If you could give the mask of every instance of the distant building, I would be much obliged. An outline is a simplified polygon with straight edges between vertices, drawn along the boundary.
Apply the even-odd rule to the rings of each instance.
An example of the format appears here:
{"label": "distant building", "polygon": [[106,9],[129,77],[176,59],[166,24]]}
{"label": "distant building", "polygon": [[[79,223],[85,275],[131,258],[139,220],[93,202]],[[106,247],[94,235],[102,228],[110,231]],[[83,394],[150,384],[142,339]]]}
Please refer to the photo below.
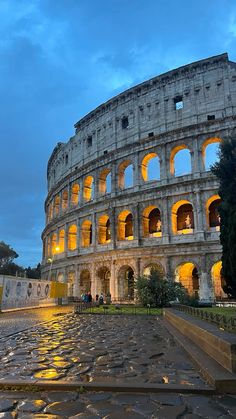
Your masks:
{"label": "distant building", "polygon": [[[191,294],[198,294],[202,301],[223,296],[221,272],[221,248],[219,240],[220,221],[217,208],[220,203],[217,180],[209,170],[207,156],[211,147],[229,135],[236,125],[236,63],[230,62],[226,53],[181,67],[149,80],[122,93],[98,107],[75,124],[75,135],[66,143],[58,143],[49,159],[47,175],[48,181],[48,195],[45,203],[46,225],[42,235],[44,247],[42,269],[42,278],[51,277],[59,281],[69,282],[70,295],[78,295],[89,289],[93,295],[110,291],[112,298],[120,300],[134,300],[134,278],[141,274],[149,274],[151,266],[157,269],[168,279],[181,282]],[[185,165],[177,166],[180,156]]]}

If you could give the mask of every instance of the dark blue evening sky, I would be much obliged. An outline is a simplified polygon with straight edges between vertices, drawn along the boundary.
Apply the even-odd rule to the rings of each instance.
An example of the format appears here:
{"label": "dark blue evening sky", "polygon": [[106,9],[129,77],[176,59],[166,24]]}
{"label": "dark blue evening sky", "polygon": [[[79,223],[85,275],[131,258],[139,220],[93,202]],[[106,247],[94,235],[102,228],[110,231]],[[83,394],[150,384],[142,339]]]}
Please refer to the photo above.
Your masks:
{"label": "dark blue evening sky", "polygon": [[58,141],[66,141],[74,133],[73,124],[85,114],[120,91],[151,77],[185,64],[227,51],[231,60],[236,62],[236,0],[82,0],[0,0],[0,111],[1,142],[0,165],[1,186],[0,209],[0,238],[12,246],[20,255],[16,262],[25,266],[34,265],[41,260],[41,233],[44,226],[44,200],[46,196],[46,167],[49,156]]}

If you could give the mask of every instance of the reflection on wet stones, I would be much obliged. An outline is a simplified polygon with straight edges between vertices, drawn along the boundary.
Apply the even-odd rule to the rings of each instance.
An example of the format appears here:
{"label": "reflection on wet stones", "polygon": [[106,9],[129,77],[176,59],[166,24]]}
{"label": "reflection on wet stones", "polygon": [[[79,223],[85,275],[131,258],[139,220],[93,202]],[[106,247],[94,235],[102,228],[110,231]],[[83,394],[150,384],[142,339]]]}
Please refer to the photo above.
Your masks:
{"label": "reflection on wet stones", "polygon": [[56,369],[47,369],[39,371],[34,374],[34,378],[37,378],[43,380],[56,380],[65,376],[65,374],[59,373],[58,373]]}

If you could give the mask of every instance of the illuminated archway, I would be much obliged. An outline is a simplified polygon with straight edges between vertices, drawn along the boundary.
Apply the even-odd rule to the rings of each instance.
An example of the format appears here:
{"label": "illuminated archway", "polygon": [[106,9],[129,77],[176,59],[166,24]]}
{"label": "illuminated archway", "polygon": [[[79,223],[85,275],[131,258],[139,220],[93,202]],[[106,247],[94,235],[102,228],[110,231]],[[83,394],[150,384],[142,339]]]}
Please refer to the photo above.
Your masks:
{"label": "illuminated archway", "polygon": [[74,224],[70,226],[68,230],[68,250],[72,251],[77,249],[77,226]]}
{"label": "illuminated archway", "polygon": [[57,195],[54,200],[54,215],[57,216],[59,215],[60,209],[60,201],[61,203],[60,197],[61,196]]}
{"label": "illuminated archway", "polygon": [[110,169],[105,169],[100,173],[99,180],[99,190],[100,194],[106,194],[111,193],[111,173]]}
{"label": "illuminated archway", "polygon": [[52,253],[51,242],[51,237],[49,236],[47,236],[47,257],[50,257]]}
{"label": "illuminated archway", "polygon": [[52,249],[51,253],[53,256],[56,252],[57,244],[57,233],[54,232],[52,235],[51,242],[51,249]]}
{"label": "illuminated archway", "polygon": [[83,194],[85,201],[89,201],[93,199],[94,197],[94,180],[92,176],[87,176],[84,181],[84,194]]}
{"label": "illuminated archway", "polygon": [[110,291],[110,270],[105,266],[100,268],[99,268],[96,275],[98,280],[97,292],[101,293],[102,292],[104,296],[107,296]]}
{"label": "illuminated archway", "polygon": [[162,235],[162,226],[160,210],[156,207],[154,206],[150,206],[146,208],[145,208],[143,212],[143,218],[142,216],[143,226],[143,233],[144,237],[161,237]]}
{"label": "illuminated archway", "polygon": [[144,181],[159,180],[160,180],[160,162],[157,154],[153,152],[148,154],[143,158],[141,166],[141,171]]}
{"label": "illuminated archway", "polygon": [[79,184],[76,183],[72,185],[71,190],[71,205],[74,206],[78,205],[79,199],[79,193],[80,189]]}
{"label": "illuminated archway", "polygon": [[194,216],[192,204],[189,201],[185,200],[181,200],[174,204],[172,208],[172,230],[174,234],[188,234],[193,233],[194,225]]}
{"label": "illuminated archway", "polygon": [[118,273],[118,291],[119,299],[124,300],[134,300],[134,272],[133,270],[130,266],[126,265],[121,267]]}
{"label": "illuminated archway", "polygon": [[126,160],[120,164],[118,168],[118,184],[119,188],[124,189],[128,188],[133,186],[133,166],[130,160]]}
{"label": "illuminated archway", "polygon": [[133,217],[131,212],[127,210],[125,210],[121,212],[118,217],[118,240],[133,240]]}
{"label": "illuminated archway", "polygon": [[228,295],[224,293],[223,288],[223,287],[225,284],[224,278],[222,276],[222,261],[218,261],[212,266],[211,271],[211,276],[213,284],[215,297],[217,300],[217,298],[220,299],[228,297],[226,296]]}
{"label": "illuminated archway", "polygon": [[62,210],[65,211],[68,207],[68,191],[66,190],[64,190],[62,194]]}
{"label": "illuminated archway", "polygon": [[82,223],[81,228],[81,246],[84,247],[88,247],[92,245],[92,223],[90,220],[86,220]]}
{"label": "illuminated archway", "polygon": [[69,271],[68,274],[67,278],[68,286],[68,297],[73,297],[74,295],[75,279],[75,271]]}
{"label": "illuminated archway", "polygon": [[64,252],[65,244],[65,230],[63,229],[62,228],[59,232],[59,251],[60,253]]}
{"label": "illuminated archway", "polygon": [[80,289],[81,295],[85,293],[90,291],[91,289],[91,278],[89,270],[85,269],[81,271],[80,275],[80,279],[79,283],[80,285]]}
{"label": "illuminated archway", "polygon": [[219,195],[214,195],[208,199],[206,203],[206,213],[207,227],[211,230],[219,231],[220,229],[220,218],[218,210],[218,208],[221,202]]}
{"label": "illuminated archway", "polygon": [[205,170],[208,171],[210,170],[210,166],[214,164],[218,159],[218,148],[220,144],[222,141],[222,139],[218,137],[211,137],[213,138],[209,138],[203,143],[202,148],[202,153],[203,165]]}
{"label": "illuminated archway", "polygon": [[160,278],[164,278],[164,274],[165,275],[163,266],[160,264],[154,263],[150,263],[144,267],[143,271],[143,275],[149,277],[152,271],[156,271],[159,274]]}
{"label": "illuminated archway", "polygon": [[101,216],[100,216],[98,220],[98,243],[101,244],[106,244],[110,242],[111,240],[110,222],[109,217],[105,214]]}
{"label": "illuminated archway", "polygon": [[193,295],[198,298],[199,288],[199,274],[196,266],[191,262],[185,262],[178,266],[175,271],[175,278],[176,282],[180,282],[184,287],[187,291],[189,295]]}
{"label": "illuminated archway", "polygon": [[190,151],[186,145],[182,143],[182,145],[177,146],[171,150],[170,159],[170,171],[171,175],[178,177],[178,176],[182,176],[188,174],[192,172],[191,161],[191,156]]}

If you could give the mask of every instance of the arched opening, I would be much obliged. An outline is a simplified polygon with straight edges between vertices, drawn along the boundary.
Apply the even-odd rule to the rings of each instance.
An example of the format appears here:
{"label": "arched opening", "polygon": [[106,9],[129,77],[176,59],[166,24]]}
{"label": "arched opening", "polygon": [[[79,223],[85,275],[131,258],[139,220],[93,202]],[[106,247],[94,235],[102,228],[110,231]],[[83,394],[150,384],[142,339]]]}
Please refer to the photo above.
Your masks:
{"label": "arched opening", "polygon": [[143,233],[144,237],[161,237],[162,235],[162,227],[160,210],[157,207],[153,206],[148,206],[143,212]]}
{"label": "arched opening", "polygon": [[110,292],[110,270],[106,267],[102,267],[98,269],[97,274],[98,283],[97,292],[99,293],[103,293],[104,296],[107,296]]}
{"label": "arched opening", "polygon": [[204,168],[207,171],[209,171],[212,164],[213,165],[217,160],[218,162],[218,157],[219,147],[222,140],[221,139],[217,137],[212,137],[214,138],[210,138],[205,141],[202,147],[202,156]]}
{"label": "arched opening", "polygon": [[63,229],[61,229],[59,233],[59,251],[60,253],[64,252],[65,242],[65,230]]}
{"label": "arched opening", "polygon": [[89,292],[91,289],[91,279],[89,270],[85,269],[81,271],[80,278],[80,291],[81,295],[87,293],[85,292]]}
{"label": "arched opening", "polygon": [[75,289],[75,272],[73,271],[69,271],[68,274],[68,297],[73,297],[75,292],[74,287]]}
{"label": "arched opening", "polygon": [[164,279],[164,269],[162,265],[160,264],[155,263],[151,263],[147,265],[146,265],[143,270],[143,275],[149,277],[152,271],[154,271],[158,273],[160,278]]}
{"label": "arched opening", "polygon": [[57,276],[57,281],[61,283],[64,283],[64,274],[61,272],[59,272]]}
{"label": "arched opening", "polygon": [[51,246],[52,244],[52,250],[51,254],[54,255],[56,253],[57,243],[57,235],[58,234],[54,233],[52,235]]}
{"label": "arched opening", "polygon": [[100,194],[106,194],[111,193],[111,173],[110,169],[104,169],[101,173],[99,179],[99,190]]}
{"label": "arched opening", "polygon": [[60,197],[61,196],[57,195],[54,200],[54,215],[57,216],[59,215],[60,209]]}
{"label": "arched opening", "polygon": [[127,210],[125,210],[121,212],[118,217],[118,239],[121,240],[133,240],[133,217],[131,212]]}
{"label": "arched opening", "polygon": [[62,210],[65,211],[68,207],[68,190],[64,190],[62,194]]}
{"label": "arched opening", "polygon": [[101,244],[106,244],[110,242],[111,240],[110,221],[108,216],[107,215],[103,215],[99,217],[98,224],[98,243]]}
{"label": "arched opening", "polygon": [[93,199],[94,199],[94,180],[92,176],[87,176],[84,181],[84,197],[85,201],[89,201]]}
{"label": "arched opening", "polygon": [[71,190],[71,205],[73,206],[77,206],[79,201],[79,193],[80,189],[79,184],[76,183],[72,185]]}
{"label": "arched opening", "polygon": [[90,220],[86,220],[82,223],[81,228],[81,246],[84,247],[88,247],[92,245],[92,223]]}
{"label": "arched opening", "polygon": [[141,168],[142,178],[143,176],[144,181],[160,180],[160,162],[158,157],[156,153],[149,153],[143,158]]}
{"label": "arched opening", "polygon": [[124,189],[128,188],[133,186],[133,165],[132,165],[130,160],[126,160],[119,165],[118,172],[118,184],[119,188]]}
{"label": "arched opening", "polygon": [[213,284],[215,297],[217,299],[227,298],[227,294],[224,293],[223,288],[225,284],[225,281],[222,275],[222,261],[217,261],[212,267],[211,272],[211,276]]}
{"label": "arched opening", "polygon": [[172,229],[174,234],[189,234],[193,233],[194,225],[194,216],[192,204],[188,201],[186,200],[182,200],[174,204],[172,208]]}
{"label": "arched opening", "polygon": [[175,278],[176,282],[180,282],[184,287],[187,291],[189,295],[192,295],[197,298],[199,293],[199,276],[198,271],[196,267],[193,263],[189,262],[187,262],[178,266],[175,271]]}
{"label": "arched opening", "polygon": [[219,195],[215,195],[211,197],[210,197],[207,202],[206,205],[206,216],[208,228],[213,231],[220,231],[220,216],[218,210],[218,208],[221,202]]}
{"label": "arched opening", "polygon": [[183,144],[181,145],[176,147],[171,151],[170,160],[170,173],[174,176],[176,177],[181,176],[188,174],[192,172],[191,161],[191,157],[190,150]]}
{"label": "arched opening", "polygon": [[77,226],[74,224],[70,226],[68,230],[68,250],[72,251],[77,249]]}
{"label": "arched opening", "polygon": [[119,271],[118,276],[118,291],[119,299],[124,300],[130,300],[130,301],[134,300],[134,273],[133,269],[129,266],[128,267],[127,265],[122,267]]}

